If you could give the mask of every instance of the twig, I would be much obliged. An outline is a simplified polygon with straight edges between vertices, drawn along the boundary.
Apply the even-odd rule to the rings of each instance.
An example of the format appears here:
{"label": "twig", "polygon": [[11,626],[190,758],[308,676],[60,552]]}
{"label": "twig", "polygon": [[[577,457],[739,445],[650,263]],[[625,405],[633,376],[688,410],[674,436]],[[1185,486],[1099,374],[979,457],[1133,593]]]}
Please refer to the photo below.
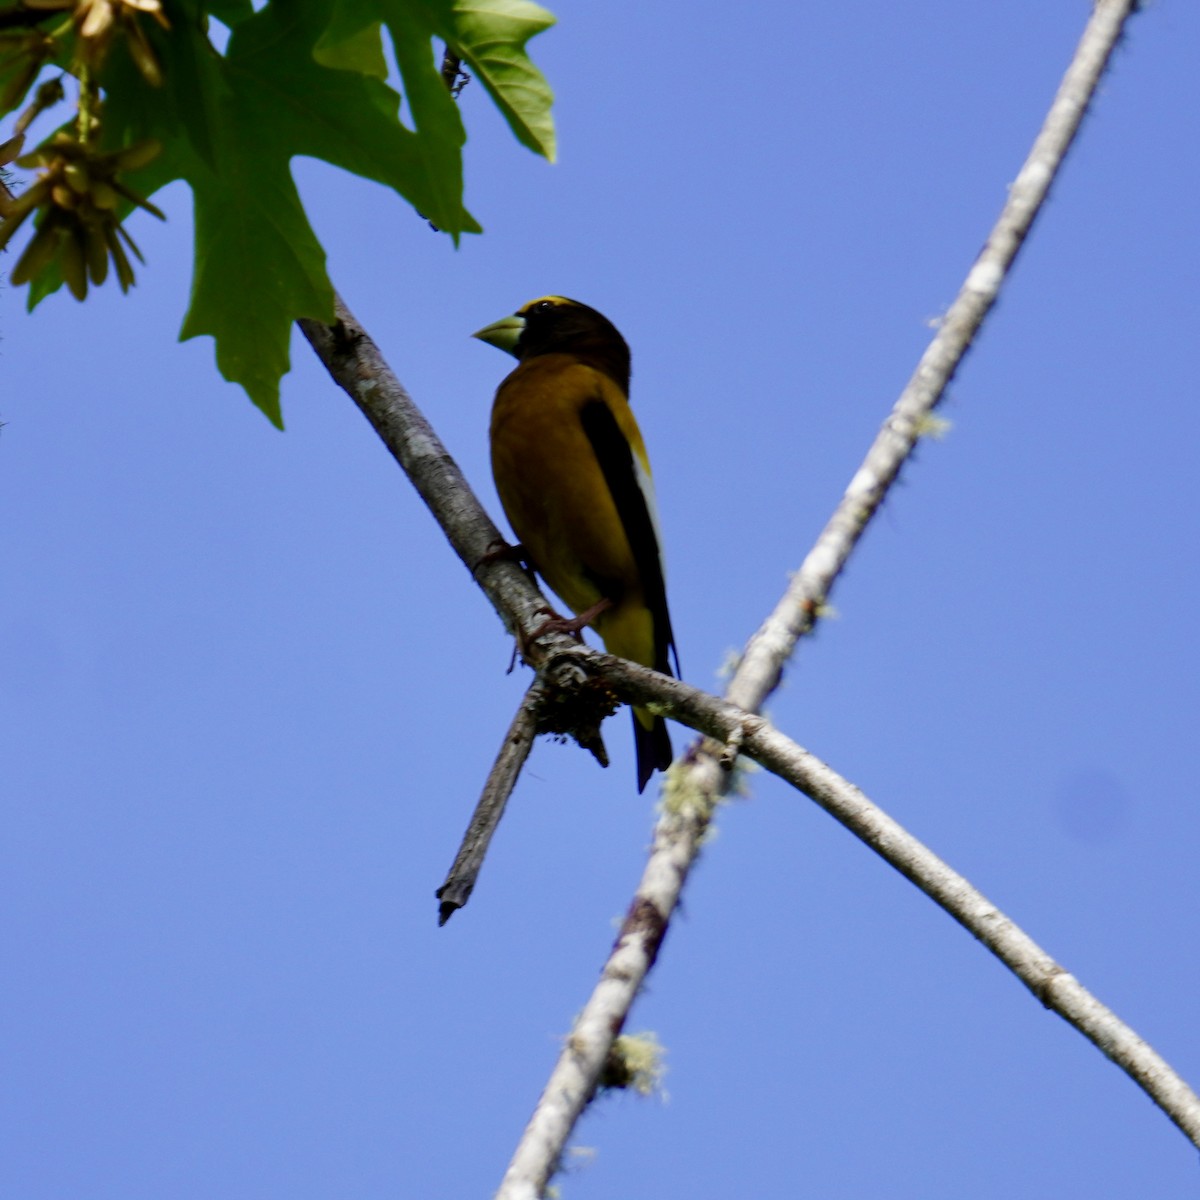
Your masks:
{"label": "twig", "polygon": [[[747,712],[755,712],[777,685],[798,638],[813,625],[825,599],[869,521],[899,473],[993,303],[1072,142],[1136,0],[1099,0],[1027,161],[1010,190],[1007,203],[955,301],[831,519],[777,607],[749,643],[726,694]],[[656,827],[654,845],[628,915],[599,982],[575,1023],[502,1181],[496,1200],[538,1200],[555,1169],[576,1121],[594,1092],[604,1060],[655,957],[715,804],[729,783],[719,764],[720,747],[702,745],[689,751],[689,761],[673,767],[666,780],[664,810]]]}
{"label": "twig", "polygon": [[[416,488],[453,547],[508,628],[518,637],[524,656],[536,670],[550,653],[578,645],[568,633],[545,632],[532,640],[531,632],[545,626],[546,598],[512,556],[495,552],[505,542],[440,439],[381,355],[376,345],[339,296],[335,296],[335,325],[329,326],[305,318],[298,324],[335,381],[350,395]],[[491,836],[491,831],[478,843],[479,861],[464,884],[446,892],[439,910],[441,924],[466,901]],[[542,698],[574,683],[570,672],[557,671],[553,678],[542,676],[536,685]],[[594,754],[604,749],[597,730],[583,724],[580,743]],[[442,889],[451,888],[458,859]],[[497,823],[505,807],[502,799],[494,813]],[[559,725],[559,732],[576,733],[576,727]],[[524,759],[510,763],[515,775]],[[486,789],[475,814],[488,800]]]}
{"label": "twig", "polygon": [[661,712],[702,732],[719,743],[739,742],[743,753],[817,802],[823,809],[913,883],[970,932],[1019,977],[1040,1002],[1063,1017],[1131,1077],[1200,1149],[1200,1098],[1168,1063],[964,878],[824,762],[773,727],[768,720],[686,684],[621,659],[582,649],[573,652],[578,660],[586,655],[623,700],[639,704],[654,703]]}
{"label": "twig", "polygon": [[832,587],[859,538],[930,421],[931,416],[991,308],[1069,150],[1127,20],[1138,7],[1138,0],[1099,0],[1028,157],[1012,186],[1003,210],[955,300],[831,518],[803,562],[775,610],[750,641],[728,695],[736,702],[753,709],[778,685],[779,674],[797,639],[812,628]]}
{"label": "twig", "polygon": [[538,712],[542,697],[541,679],[536,679],[526,693],[515,715],[491,770],[454,862],[443,884],[435,894],[440,901],[438,926],[444,925],[457,909],[465,905],[472,892],[490,842],[502,816],[521,769],[527,759],[537,730]]}
{"label": "twig", "polygon": [[[418,491],[453,547],[510,631],[537,629],[547,602],[532,580],[510,557],[493,552],[504,543],[500,533],[476,497],[452,456],[383,358],[376,345],[339,296],[335,298],[336,324],[330,327],[304,318],[298,324],[333,378],[353,399]],[[574,644],[566,634],[546,633],[538,642],[546,646],[568,646]],[[540,646],[531,644],[531,656],[536,660]]]}

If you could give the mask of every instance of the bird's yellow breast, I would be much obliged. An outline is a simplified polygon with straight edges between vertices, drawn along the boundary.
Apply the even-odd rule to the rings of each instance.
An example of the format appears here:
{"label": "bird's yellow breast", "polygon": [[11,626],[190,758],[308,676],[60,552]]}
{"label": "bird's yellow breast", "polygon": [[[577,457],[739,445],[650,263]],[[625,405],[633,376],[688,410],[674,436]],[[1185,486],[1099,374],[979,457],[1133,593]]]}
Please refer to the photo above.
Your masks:
{"label": "bird's yellow breast", "polygon": [[570,355],[551,353],[537,356],[518,367],[499,387],[491,417],[491,456],[497,489],[507,517],[530,562],[549,585],[575,612],[584,611],[605,596],[616,607],[642,597],[637,565],[611,493],[580,416],[585,406],[600,400],[609,408],[636,458],[648,475],[644,445],[626,398],[611,377]]}

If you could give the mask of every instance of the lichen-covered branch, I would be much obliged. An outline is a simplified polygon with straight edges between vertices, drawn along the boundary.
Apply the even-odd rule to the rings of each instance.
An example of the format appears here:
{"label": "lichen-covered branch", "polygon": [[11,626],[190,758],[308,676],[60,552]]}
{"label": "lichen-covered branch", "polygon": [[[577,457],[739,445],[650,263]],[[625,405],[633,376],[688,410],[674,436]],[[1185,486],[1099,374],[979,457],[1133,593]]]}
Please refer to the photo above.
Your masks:
{"label": "lichen-covered branch", "polygon": [[589,651],[574,651],[578,659],[586,653],[621,698],[631,703],[654,704],[664,713],[708,735],[717,744],[737,743],[741,752],[813,799],[840,823],[918,887],[998,957],[1046,1007],[1059,1014],[1123,1069],[1200,1149],[1200,1098],[1168,1063],[972,885],[823,761],[774,728],[768,720],[677,680],[667,678],[638,665]]}

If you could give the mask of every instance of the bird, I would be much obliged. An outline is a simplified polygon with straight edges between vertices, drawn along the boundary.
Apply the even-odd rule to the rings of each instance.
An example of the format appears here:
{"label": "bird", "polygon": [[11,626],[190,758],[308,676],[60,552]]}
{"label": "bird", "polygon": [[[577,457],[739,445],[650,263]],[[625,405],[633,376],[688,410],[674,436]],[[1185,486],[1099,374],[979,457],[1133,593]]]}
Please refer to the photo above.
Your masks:
{"label": "bird", "polygon": [[[490,453],[496,489],[525,561],[574,612],[579,623],[593,627],[610,653],[667,674],[679,674],[679,661],[667,603],[661,535],[648,457],[629,402],[631,355],[626,341],[607,317],[583,303],[551,294],[530,301],[513,313],[477,331],[473,336],[514,356],[519,364],[498,386],[490,419]],[[639,794],[655,770],[665,771],[674,756],[664,719],[636,706],[632,709]]]}

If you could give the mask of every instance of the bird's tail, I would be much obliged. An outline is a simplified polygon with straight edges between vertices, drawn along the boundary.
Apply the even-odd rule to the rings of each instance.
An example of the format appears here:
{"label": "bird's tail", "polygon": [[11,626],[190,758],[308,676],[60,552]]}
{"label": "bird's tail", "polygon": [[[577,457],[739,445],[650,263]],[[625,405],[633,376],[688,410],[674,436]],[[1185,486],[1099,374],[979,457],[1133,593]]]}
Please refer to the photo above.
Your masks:
{"label": "bird's tail", "polygon": [[665,771],[672,763],[673,751],[665,720],[659,716],[655,716],[643,709],[633,708],[632,712],[634,729],[637,766],[638,792],[642,793],[648,780],[655,770]]}

